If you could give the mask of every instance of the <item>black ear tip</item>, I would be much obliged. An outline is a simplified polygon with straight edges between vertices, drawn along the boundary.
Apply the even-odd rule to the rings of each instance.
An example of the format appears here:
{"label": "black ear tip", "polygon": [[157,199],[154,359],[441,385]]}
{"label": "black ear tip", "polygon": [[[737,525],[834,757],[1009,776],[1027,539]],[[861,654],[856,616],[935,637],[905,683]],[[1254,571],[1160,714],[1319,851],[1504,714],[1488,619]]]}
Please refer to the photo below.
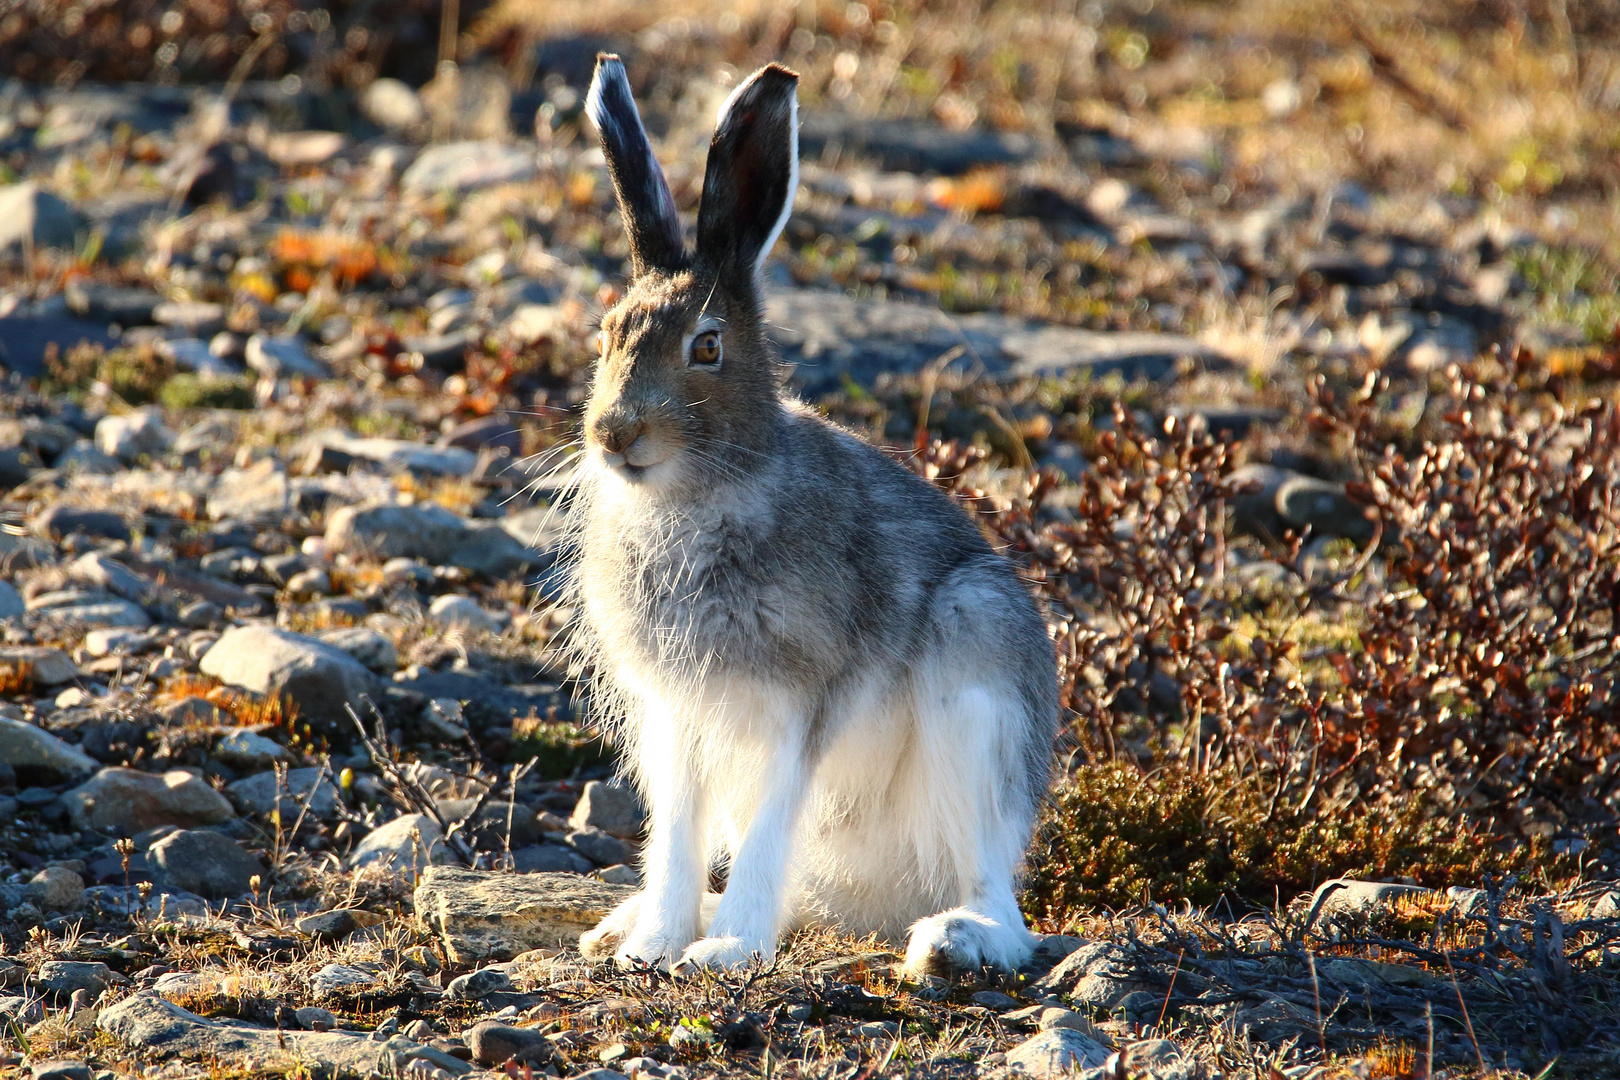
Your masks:
{"label": "black ear tip", "polygon": [[779,80],[796,84],[800,78],[799,73],[776,62],[772,62],[760,70],[760,78],[770,78],[774,80]]}

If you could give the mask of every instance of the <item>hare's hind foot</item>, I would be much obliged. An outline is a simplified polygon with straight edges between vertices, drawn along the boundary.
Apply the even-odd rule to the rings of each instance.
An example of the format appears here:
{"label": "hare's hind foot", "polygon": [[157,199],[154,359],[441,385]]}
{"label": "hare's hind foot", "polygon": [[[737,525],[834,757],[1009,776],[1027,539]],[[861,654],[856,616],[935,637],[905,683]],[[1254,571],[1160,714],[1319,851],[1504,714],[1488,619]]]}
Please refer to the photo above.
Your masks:
{"label": "hare's hind foot", "polygon": [[905,973],[914,977],[929,975],[947,977],[988,967],[1012,973],[1031,955],[1034,939],[1018,917],[1010,922],[988,915],[972,906],[963,906],[920,920],[910,928],[904,966]]}

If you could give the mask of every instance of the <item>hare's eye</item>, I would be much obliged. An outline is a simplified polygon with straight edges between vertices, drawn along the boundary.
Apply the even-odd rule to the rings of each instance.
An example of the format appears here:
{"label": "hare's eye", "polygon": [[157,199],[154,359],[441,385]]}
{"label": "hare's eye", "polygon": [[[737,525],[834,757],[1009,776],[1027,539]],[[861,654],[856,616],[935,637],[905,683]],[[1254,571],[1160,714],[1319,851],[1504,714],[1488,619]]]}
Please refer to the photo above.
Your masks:
{"label": "hare's eye", "polygon": [[713,368],[720,366],[722,355],[721,338],[718,332],[710,330],[696,335],[690,344],[688,366]]}

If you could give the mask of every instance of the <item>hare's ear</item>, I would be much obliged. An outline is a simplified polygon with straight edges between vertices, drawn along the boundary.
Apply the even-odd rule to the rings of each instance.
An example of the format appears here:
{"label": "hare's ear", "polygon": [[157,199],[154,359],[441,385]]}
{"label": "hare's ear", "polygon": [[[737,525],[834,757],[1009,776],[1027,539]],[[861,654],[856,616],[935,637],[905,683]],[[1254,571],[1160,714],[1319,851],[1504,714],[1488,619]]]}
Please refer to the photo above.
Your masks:
{"label": "hare's ear", "polygon": [[723,274],[745,276],[750,283],[756,281],[762,263],[788,220],[798,182],[797,74],[777,64],[767,65],[739,86],[721,108],[708,156],[697,230],[697,256]]}
{"label": "hare's ear", "polygon": [[585,109],[599,134],[631,250],[632,276],[639,277],[651,269],[674,270],[684,265],[686,260],[679,217],[665,176],[654,155],[638,113],[622,61],[616,54],[600,53]]}

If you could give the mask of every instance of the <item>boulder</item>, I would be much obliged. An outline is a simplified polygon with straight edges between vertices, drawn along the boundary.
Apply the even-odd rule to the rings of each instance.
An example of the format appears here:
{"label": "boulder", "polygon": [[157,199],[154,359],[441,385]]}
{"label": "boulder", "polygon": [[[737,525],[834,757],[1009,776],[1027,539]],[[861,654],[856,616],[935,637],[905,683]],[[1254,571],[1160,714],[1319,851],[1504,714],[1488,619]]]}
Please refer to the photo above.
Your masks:
{"label": "boulder", "polygon": [[475,1024],[465,1035],[464,1039],[471,1050],[474,1061],[487,1067],[499,1067],[525,1049],[550,1047],[544,1032],[537,1028],[518,1027],[490,1020]]}
{"label": "boulder", "polygon": [[231,783],[224,789],[244,813],[265,815],[278,810],[289,827],[307,801],[309,808],[308,813],[317,819],[333,816],[341,799],[341,792],[334,782],[330,771],[314,767],[287,770],[284,790],[273,770]]}
{"label": "boulder", "polygon": [[[247,728],[231,728],[214,744],[213,755],[231,766],[259,769],[269,768],[278,762],[293,760],[290,752],[280,744]],[[192,697],[186,701],[199,701]]]}
{"label": "boulder", "polygon": [[79,676],[78,668],[64,651],[58,648],[42,646],[0,646],[0,669],[8,669],[13,673],[26,669],[29,678],[35,685],[52,686],[71,681]]}
{"label": "boulder", "polygon": [[210,1067],[228,1064],[262,1072],[292,1072],[303,1063],[318,1062],[336,1078],[360,1080],[377,1072],[387,1049],[364,1033],[279,1030],[233,1020],[205,1019],[149,991],[142,991],[100,1011],[97,1024],[101,1031],[130,1047],[208,1062]]}
{"label": "boulder", "polygon": [[380,686],[369,670],[340,649],[310,637],[269,626],[251,625],[229,629],[202,658],[200,670],[226,683],[266,695],[283,695],[295,704],[301,717],[331,726],[348,727],[345,705],[363,711],[363,695],[377,695]]}
{"label": "boulder", "polygon": [[154,881],[158,885],[194,893],[213,899],[232,899],[250,892],[250,879],[264,872],[260,861],[228,836],[212,831],[183,829],[166,835],[149,849],[148,861]]}
{"label": "boulder", "polygon": [[74,533],[83,533],[94,538],[128,541],[132,538],[129,526],[120,515],[107,511],[93,510],[59,502],[46,509],[31,522],[32,529],[40,535],[59,540]]}
{"label": "boulder", "polygon": [[83,878],[77,873],[65,867],[58,866],[45,868],[31,878],[24,890],[24,900],[33,904],[45,912],[57,912],[73,910],[83,905],[85,891]]}
{"label": "boulder", "polygon": [[453,862],[448,849],[441,839],[442,833],[436,822],[426,814],[406,814],[375,829],[364,837],[347,857],[350,868],[376,866],[408,873],[417,873],[426,865]]}
{"label": "boulder", "polygon": [[48,961],[41,964],[35,979],[36,985],[43,990],[60,995],[65,998],[77,990],[86,990],[93,995],[98,995],[113,984],[114,977],[109,967],[105,963],[78,961]]}
{"label": "boulder", "polygon": [[398,666],[398,651],[392,640],[371,627],[360,626],[329,630],[318,635],[320,640],[341,650],[371,670],[380,673],[392,673]]}
{"label": "boulder", "polygon": [[1071,1076],[1083,1070],[1103,1067],[1111,1056],[1106,1047],[1079,1031],[1069,1028],[1054,1028],[1036,1034],[1006,1052],[1005,1064],[1009,1071],[1032,1080],[1045,1080]]}
{"label": "boulder", "polygon": [[447,594],[434,599],[429,608],[428,619],[447,629],[457,629],[467,632],[499,633],[503,627],[492,614],[484,609],[471,597],[453,594]]}
{"label": "boulder", "polygon": [[15,769],[37,769],[60,776],[77,777],[89,775],[101,766],[98,762],[53,734],[24,721],[0,717],[0,764],[8,765]]}
{"label": "boulder", "polygon": [[160,454],[172,443],[174,435],[164,423],[161,409],[156,406],[147,406],[125,415],[108,415],[98,421],[95,431],[95,444],[100,451],[127,464],[134,462],[143,456]]}
{"label": "boulder", "polygon": [[1436,895],[1433,890],[1405,884],[1357,881],[1349,879],[1333,879],[1320,885],[1312,895],[1312,906],[1320,905],[1319,916],[1344,915],[1369,917],[1390,911],[1401,901],[1432,897]]}
{"label": "boulder", "polygon": [[569,824],[575,829],[596,828],[622,839],[635,840],[640,838],[645,827],[646,812],[634,790],[622,785],[591,781],[586,786],[569,819]]}
{"label": "boulder", "polygon": [[231,804],[204,780],[189,772],[177,769],[156,775],[125,767],[108,767],[102,769],[86,783],[63,796],[77,828],[103,830],[118,827],[132,834],[163,825],[175,825],[183,828],[222,823],[236,816]]}
{"label": "boulder", "polygon": [[403,505],[385,503],[340,508],[330,516],[325,536],[329,554],[349,553],[367,553],[379,558],[414,558],[442,566],[457,545],[466,538],[467,528],[462,519],[448,509],[434,504]]}
{"label": "boulder", "polygon": [[452,962],[461,964],[490,959],[509,959],[529,949],[573,944],[635,890],[564,873],[505,875],[447,867],[430,867],[413,895],[417,917],[427,929],[441,936]]}

